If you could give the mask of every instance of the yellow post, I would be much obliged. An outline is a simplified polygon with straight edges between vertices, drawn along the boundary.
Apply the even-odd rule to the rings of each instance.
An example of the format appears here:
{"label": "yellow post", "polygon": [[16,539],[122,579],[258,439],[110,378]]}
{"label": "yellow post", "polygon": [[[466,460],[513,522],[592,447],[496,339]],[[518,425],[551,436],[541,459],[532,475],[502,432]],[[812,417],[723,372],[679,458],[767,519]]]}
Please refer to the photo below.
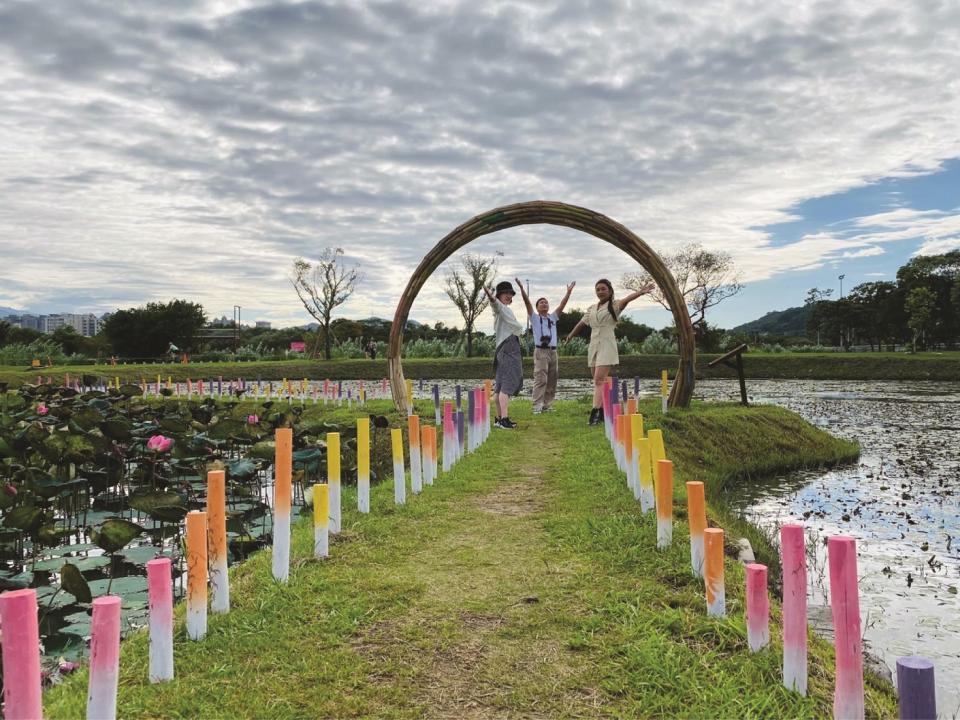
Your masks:
{"label": "yellow post", "polygon": [[357,419],[357,464],[358,510],[362,513],[370,513],[370,424],[369,417],[362,417]]}
{"label": "yellow post", "polygon": [[314,555],[318,558],[323,558],[329,556],[329,521],[330,517],[329,486],[321,483],[313,485],[314,525]]}
{"label": "yellow post", "polygon": [[330,512],[329,519],[329,531],[335,534],[340,532],[341,528],[341,446],[339,433],[327,433],[327,476],[328,474]]}
{"label": "yellow post", "polygon": [[638,447],[639,476],[640,496],[641,508],[643,512],[648,512],[654,509],[655,502],[652,475],[651,444],[649,438],[645,438],[641,437],[635,441]]}
{"label": "yellow post", "polygon": [[391,431],[393,462],[394,476],[395,502],[398,505],[405,504],[406,495],[405,469],[402,436],[402,430],[394,427]]}
{"label": "yellow post", "polygon": [[405,382],[407,409],[408,414],[411,414],[413,411],[413,384],[412,379],[406,379]]}

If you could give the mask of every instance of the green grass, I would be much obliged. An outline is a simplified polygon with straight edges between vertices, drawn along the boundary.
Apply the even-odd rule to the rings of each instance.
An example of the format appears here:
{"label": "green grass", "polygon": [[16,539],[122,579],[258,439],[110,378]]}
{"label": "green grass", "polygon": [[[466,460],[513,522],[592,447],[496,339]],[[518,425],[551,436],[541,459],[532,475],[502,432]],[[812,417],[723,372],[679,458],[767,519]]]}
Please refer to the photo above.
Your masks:
{"label": "green grass", "polygon": [[[354,379],[377,380],[387,376],[387,364],[385,358],[374,361],[357,359],[325,362],[302,360],[264,362],[134,365],[58,366],[34,370],[0,365],[0,382],[8,382],[12,387],[35,381],[38,374],[61,381],[67,372],[74,378],[85,373],[137,382],[142,378],[154,379],[159,372],[165,381],[169,375],[178,380],[219,377],[272,380],[289,379]],[[937,353],[787,353],[777,354],[749,353],[744,356],[746,378],[885,380],[956,380],[960,375],[960,352]],[[412,379],[474,379],[490,376],[492,362],[491,358],[444,358],[440,359],[404,359],[403,364],[405,376]],[[623,377],[659,378],[662,369],[669,369],[672,375],[677,365],[677,356],[631,355],[622,357],[618,373]],[[590,378],[585,357],[560,357],[560,377]],[[697,377],[735,377],[734,371],[724,366],[709,368],[706,364],[719,355],[699,354],[697,358]],[[528,376],[532,371],[532,358],[524,358]]]}
{"label": "green grass", "polygon": [[[180,607],[176,635],[176,680],[160,685],[147,684],[147,638],[141,632],[123,643],[119,706],[121,717],[385,717],[389,718],[511,716],[570,717],[823,717],[831,715],[833,662],[829,646],[813,639],[810,667],[810,696],[803,699],[781,688],[779,629],[772,626],[773,648],[752,655],[746,648],[741,569],[733,559],[727,562],[728,618],[707,618],[702,585],[690,574],[682,488],[684,479],[703,479],[714,494],[725,482],[746,482],[757,474],[838,461],[857,452],[781,409],[709,405],[659,418],[649,406],[648,428],[660,424],[677,471],[674,545],[666,552],[655,551],[655,519],[641,514],[616,467],[599,428],[585,427],[586,404],[561,403],[558,413],[531,418],[528,404],[517,402],[511,414],[522,424],[518,432],[495,431],[486,445],[401,508],[394,508],[390,482],[374,487],[371,516],[357,515],[353,488],[345,490],[345,532],[333,541],[331,558],[321,563],[311,559],[311,527],[295,525],[290,583],[281,587],[270,577],[270,552],[262,552],[231,571],[233,611],[227,616],[211,616],[208,637],[200,643],[186,641]],[[83,670],[46,694],[46,713],[52,719],[84,716],[86,676]],[[871,679],[867,702],[869,717],[888,717],[896,713],[893,690]]]}

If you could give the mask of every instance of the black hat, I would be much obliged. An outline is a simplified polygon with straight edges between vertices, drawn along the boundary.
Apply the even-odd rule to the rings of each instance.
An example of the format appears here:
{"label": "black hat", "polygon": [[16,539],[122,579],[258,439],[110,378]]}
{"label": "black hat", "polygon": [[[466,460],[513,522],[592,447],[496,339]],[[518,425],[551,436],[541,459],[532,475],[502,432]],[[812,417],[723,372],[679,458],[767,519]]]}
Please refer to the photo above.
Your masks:
{"label": "black hat", "polygon": [[508,293],[512,296],[516,294],[511,283],[508,281],[502,281],[496,286],[496,290],[495,295],[498,296],[503,293]]}

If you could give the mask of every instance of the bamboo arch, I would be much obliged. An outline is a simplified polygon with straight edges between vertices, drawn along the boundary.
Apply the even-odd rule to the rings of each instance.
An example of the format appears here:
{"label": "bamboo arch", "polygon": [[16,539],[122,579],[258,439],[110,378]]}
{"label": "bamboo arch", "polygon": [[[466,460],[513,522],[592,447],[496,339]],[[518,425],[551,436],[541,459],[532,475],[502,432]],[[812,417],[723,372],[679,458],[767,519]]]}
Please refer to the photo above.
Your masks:
{"label": "bamboo arch", "polygon": [[426,281],[439,266],[459,249],[481,236],[512,227],[529,224],[551,224],[580,230],[608,242],[626,253],[647,270],[664,293],[672,311],[678,334],[679,366],[669,397],[670,407],[688,407],[694,386],[695,341],[693,327],[682,295],[672,275],[658,255],[641,239],[624,226],[603,215],[585,208],[554,201],[530,201],[497,208],[478,215],[456,228],[440,241],[423,259],[411,277],[399,301],[391,328],[388,352],[388,367],[392,395],[396,408],[402,412],[407,410],[406,391],[401,359],[403,333],[412,304]]}

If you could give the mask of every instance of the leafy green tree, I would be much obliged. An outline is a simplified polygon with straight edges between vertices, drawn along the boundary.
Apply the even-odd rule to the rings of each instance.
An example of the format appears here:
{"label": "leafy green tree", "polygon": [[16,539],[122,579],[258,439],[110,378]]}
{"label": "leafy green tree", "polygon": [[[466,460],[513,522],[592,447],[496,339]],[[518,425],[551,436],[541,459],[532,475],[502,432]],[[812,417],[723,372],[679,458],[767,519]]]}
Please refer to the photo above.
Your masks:
{"label": "leafy green tree", "polygon": [[906,317],[903,307],[903,297],[895,282],[884,281],[859,284],[853,288],[847,298],[851,304],[850,326],[857,336],[868,340],[872,349],[875,345],[877,350],[881,350],[884,343],[894,342],[903,338],[906,325]]}
{"label": "leafy green tree", "polygon": [[936,309],[936,297],[933,291],[925,287],[916,287],[908,294],[905,306],[908,317],[907,323],[913,334],[912,340],[914,353],[916,351],[918,338],[923,336],[931,325]]}
{"label": "leafy green tree", "polygon": [[75,328],[69,325],[65,325],[58,328],[51,333],[51,339],[58,344],[62,348],[65,355],[73,355],[82,352],[85,338],[77,332]]}
{"label": "leafy green tree", "polygon": [[952,301],[953,288],[960,277],[960,249],[939,255],[922,255],[913,258],[898,270],[897,276],[898,286],[906,299],[917,288],[926,288],[934,295],[935,320],[925,331],[926,342],[934,344],[942,343],[952,346],[960,339],[960,306]]}
{"label": "leafy green tree", "polygon": [[202,305],[177,299],[166,303],[152,302],[144,306],[115,312],[106,319],[101,331],[107,338],[114,353],[123,357],[142,358],[164,356],[171,342],[182,350],[192,349],[197,332],[206,324],[207,319]]}

